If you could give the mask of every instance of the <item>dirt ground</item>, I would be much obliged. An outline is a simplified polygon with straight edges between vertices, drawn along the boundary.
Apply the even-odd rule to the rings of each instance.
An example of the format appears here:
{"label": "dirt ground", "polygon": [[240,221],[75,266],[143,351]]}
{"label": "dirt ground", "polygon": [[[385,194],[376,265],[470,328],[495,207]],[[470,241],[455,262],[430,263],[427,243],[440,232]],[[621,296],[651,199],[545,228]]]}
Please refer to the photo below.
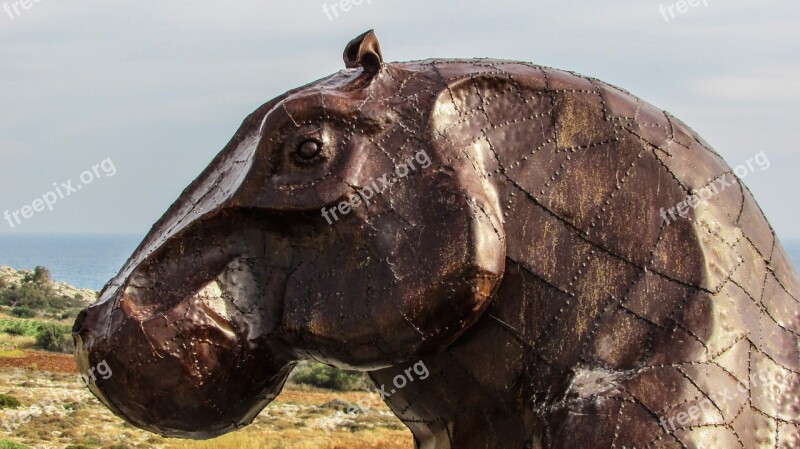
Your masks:
{"label": "dirt ground", "polygon": [[60,373],[72,373],[77,374],[77,368],[74,359],[72,355],[50,353],[41,351],[21,350],[9,351],[0,357],[0,369],[11,368],[25,368],[44,371]]}

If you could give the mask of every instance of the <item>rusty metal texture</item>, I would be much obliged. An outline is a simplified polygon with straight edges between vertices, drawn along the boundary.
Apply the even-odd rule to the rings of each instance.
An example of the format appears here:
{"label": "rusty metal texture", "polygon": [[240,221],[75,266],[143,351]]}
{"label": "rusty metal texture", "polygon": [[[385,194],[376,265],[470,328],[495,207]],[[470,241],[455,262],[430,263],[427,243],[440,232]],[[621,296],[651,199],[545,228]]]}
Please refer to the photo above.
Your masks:
{"label": "rusty metal texture", "polygon": [[[354,38],[343,53],[347,69],[277,97],[251,114],[224,149],[158,221],[117,276],[105,286],[98,301],[81,313],[73,328],[78,365],[83,371],[105,360],[115,375],[92,382],[91,391],[117,414],[136,426],[170,436],[207,439],[248,424],[279,392],[297,360],[317,360],[339,367],[368,371],[375,384],[384,386],[422,360],[430,370],[429,378],[409,383],[386,399],[389,406],[412,431],[418,448],[800,448],[800,355],[798,351],[800,280],[751,194],[720,156],[686,124],[624,91],[595,79],[523,62],[483,59],[384,63],[374,32]],[[664,214],[692,194],[715,186],[713,193],[678,216]]]}

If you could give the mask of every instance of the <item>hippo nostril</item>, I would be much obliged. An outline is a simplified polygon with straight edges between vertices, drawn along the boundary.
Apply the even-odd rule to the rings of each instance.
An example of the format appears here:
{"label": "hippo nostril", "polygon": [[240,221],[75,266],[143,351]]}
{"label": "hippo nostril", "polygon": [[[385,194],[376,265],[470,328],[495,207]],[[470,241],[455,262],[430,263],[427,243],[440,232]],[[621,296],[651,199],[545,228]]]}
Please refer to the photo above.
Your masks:
{"label": "hippo nostril", "polygon": [[83,309],[79,314],[72,328],[72,332],[73,334],[77,334],[81,332],[83,328],[84,323],[86,319],[87,313],[87,309]]}

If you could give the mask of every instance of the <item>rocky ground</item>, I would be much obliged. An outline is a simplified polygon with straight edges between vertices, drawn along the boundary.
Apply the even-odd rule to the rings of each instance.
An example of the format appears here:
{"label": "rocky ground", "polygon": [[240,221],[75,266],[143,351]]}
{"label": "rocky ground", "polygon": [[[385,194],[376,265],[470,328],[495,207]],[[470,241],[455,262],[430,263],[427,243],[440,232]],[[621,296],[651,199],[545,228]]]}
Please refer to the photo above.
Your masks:
{"label": "rocky ground", "polygon": [[[97,296],[97,292],[90,289],[79,289],[64,282],[60,282],[51,281],[54,293],[61,296],[65,296],[71,298],[78,296],[88,304],[94,302]],[[0,284],[3,280],[7,286],[14,286],[18,287],[22,282],[23,277],[32,273],[30,270],[16,270],[7,266],[0,266]]]}

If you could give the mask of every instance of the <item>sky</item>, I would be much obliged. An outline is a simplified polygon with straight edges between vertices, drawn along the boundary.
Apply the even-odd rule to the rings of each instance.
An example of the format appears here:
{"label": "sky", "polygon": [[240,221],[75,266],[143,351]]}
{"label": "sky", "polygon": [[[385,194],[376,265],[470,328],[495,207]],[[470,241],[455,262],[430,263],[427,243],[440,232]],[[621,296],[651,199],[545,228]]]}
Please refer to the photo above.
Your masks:
{"label": "sky", "polygon": [[124,1],[0,0],[0,161],[0,214],[28,205],[42,210],[0,222],[0,234],[31,233],[145,233],[231,137],[245,116],[261,104],[290,89],[343,69],[342,52],[348,40],[374,27],[387,61],[464,57],[489,57],[525,61],[584,73],[626,89],[683,120],[703,136],[733,167],[764,151],[770,162],[769,169],[753,171],[744,179],[782,239],[800,239],[800,210],[797,206],[800,164],[797,133],[800,126],[800,2],[793,0],[691,0],[696,6],[663,0],[561,2],[444,0],[426,1],[361,0],[359,5],[330,0],[208,2],[204,1]]}

